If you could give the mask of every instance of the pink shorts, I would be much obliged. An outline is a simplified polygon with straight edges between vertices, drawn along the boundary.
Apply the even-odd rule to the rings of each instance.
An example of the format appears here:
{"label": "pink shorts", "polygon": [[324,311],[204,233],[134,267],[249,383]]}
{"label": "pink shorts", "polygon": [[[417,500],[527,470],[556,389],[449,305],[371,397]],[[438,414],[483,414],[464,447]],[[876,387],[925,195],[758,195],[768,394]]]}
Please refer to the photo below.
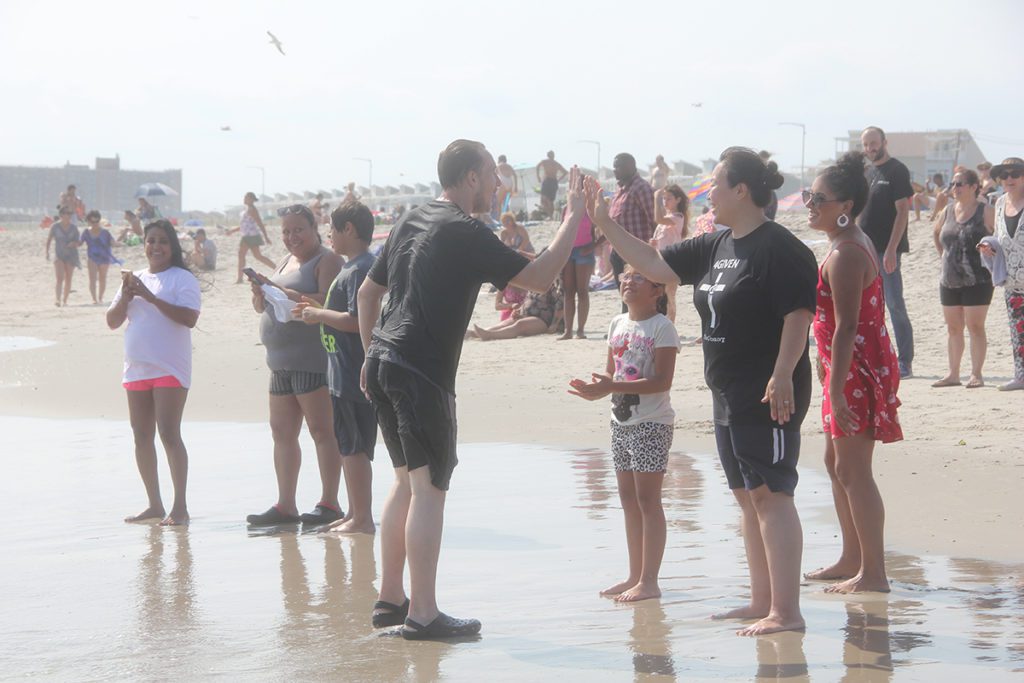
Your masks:
{"label": "pink shorts", "polygon": [[173,376],[168,375],[162,377],[126,382],[123,383],[123,387],[129,391],[148,391],[157,388],[182,388],[180,382]]}

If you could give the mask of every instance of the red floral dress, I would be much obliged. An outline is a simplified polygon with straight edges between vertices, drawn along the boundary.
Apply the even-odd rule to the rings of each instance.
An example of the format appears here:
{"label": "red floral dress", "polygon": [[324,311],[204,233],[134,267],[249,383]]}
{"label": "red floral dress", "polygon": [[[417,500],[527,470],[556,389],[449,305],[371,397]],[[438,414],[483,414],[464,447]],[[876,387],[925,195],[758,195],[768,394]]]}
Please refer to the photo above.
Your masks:
{"label": "red floral dress", "polygon": [[[899,376],[898,361],[885,325],[885,307],[882,280],[880,273],[862,294],[851,366],[848,370],[844,394],[850,408],[856,416],[860,433],[872,428],[874,439],[887,443],[902,440],[903,436],[897,415]],[[819,355],[825,370],[822,415],[824,430],[834,438],[852,435],[843,432],[837,424],[832,424],[830,399],[827,389],[832,370],[831,355],[836,322],[831,288],[821,276],[827,257],[819,270],[816,313],[813,328]]]}

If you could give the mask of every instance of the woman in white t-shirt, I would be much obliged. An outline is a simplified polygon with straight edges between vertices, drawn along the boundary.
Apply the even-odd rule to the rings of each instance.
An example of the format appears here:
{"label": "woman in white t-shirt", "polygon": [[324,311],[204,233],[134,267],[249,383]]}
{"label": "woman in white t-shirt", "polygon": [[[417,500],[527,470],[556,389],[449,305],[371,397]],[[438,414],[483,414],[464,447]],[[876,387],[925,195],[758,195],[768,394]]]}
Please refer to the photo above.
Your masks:
{"label": "woman in white t-shirt", "polygon": [[674,413],[669,395],[679,346],[679,339],[674,326],[664,314],[667,304],[665,287],[648,279],[627,264],[621,276],[621,292],[628,311],[613,318],[609,329],[607,362],[604,374],[593,373],[591,383],[576,378],[570,382],[570,393],[592,401],[612,395],[611,437],[613,458],[620,498],[625,516],[629,571],[627,579],[601,591],[601,595],[612,596],[620,603],[661,597],[658,578],[666,540],[666,525],[662,502],[662,486],[673,436]]}
{"label": "woman in white t-shirt", "polygon": [[[181,420],[191,380],[192,351],[190,330],[196,325],[200,309],[200,289],[196,278],[186,267],[174,227],[167,220],[159,220],[145,226],[143,241],[149,268],[133,272],[122,271],[123,281],[106,314],[108,326],[117,330],[126,320],[123,384],[127,394],[130,420],[134,435],[136,462],[147,493],[148,506],[143,512],[126,518],[126,523],[160,519],[163,526],[186,525],[189,521],[186,499],[188,455],[180,433]],[[167,455],[174,489],[174,500],[170,513],[166,516],[159,489],[155,436],[157,429]]]}

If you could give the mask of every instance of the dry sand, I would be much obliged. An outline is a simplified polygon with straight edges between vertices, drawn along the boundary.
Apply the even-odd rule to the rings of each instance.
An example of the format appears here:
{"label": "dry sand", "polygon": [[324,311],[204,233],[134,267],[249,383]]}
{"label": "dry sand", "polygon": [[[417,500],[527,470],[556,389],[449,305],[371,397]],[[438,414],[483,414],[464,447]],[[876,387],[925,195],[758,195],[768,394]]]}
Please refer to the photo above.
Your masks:
{"label": "dry sand", "polygon": [[[929,388],[946,370],[946,339],[937,289],[938,259],[931,244],[929,224],[922,222],[909,225],[913,250],[903,263],[906,298],[916,337],[915,378],[903,382],[900,391],[905,441],[876,450],[876,472],[887,506],[887,546],[908,552],[1024,562],[1019,496],[1024,480],[1024,465],[1019,446],[1023,392],[1001,393],[994,386],[1012,377],[1012,361],[1000,289],[988,317],[989,357],[986,366],[988,386],[978,390]],[[10,226],[0,233],[0,337],[23,336],[56,341],[56,346],[0,354],[0,415],[126,419],[125,399],[119,384],[122,355],[122,332],[106,329],[102,308],[89,304],[87,272],[78,270],[68,308],[53,307],[53,267],[42,258],[46,232],[32,226]],[[466,342],[458,382],[461,441],[551,445],[578,448],[607,448],[607,404],[584,402],[565,393],[568,380],[602,368],[606,325],[620,304],[616,292],[594,293],[587,341],[557,341],[550,336],[499,342]],[[237,237],[212,236],[220,250],[220,268],[203,302],[204,308],[194,335],[194,380],[185,420],[266,422],[268,375],[258,337],[258,316],[251,311],[248,286],[233,285]],[[680,355],[672,399],[677,412],[676,447],[691,453],[714,453],[709,392],[703,382],[701,348],[685,345]],[[820,389],[816,387],[810,415],[805,424],[801,466],[821,468],[823,442],[819,430]],[[681,288],[679,329],[684,338],[696,335],[698,319],[689,302],[690,288]],[[805,226],[802,214],[783,215],[780,220],[803,239],[820,239]],[[473,320],[484,325],[495,319],[491,295],[483,291]],[[145,267],[141,247],[120,247],[117,253],[133,268]],[[535,244],[546,244],[554,226],[534,227]],[[284,254],[278,238],[267,252],[275,260]],[[116,269],[110,274],[108,300],[117,284]],[[820,261],[826,246],[812,246]]]}

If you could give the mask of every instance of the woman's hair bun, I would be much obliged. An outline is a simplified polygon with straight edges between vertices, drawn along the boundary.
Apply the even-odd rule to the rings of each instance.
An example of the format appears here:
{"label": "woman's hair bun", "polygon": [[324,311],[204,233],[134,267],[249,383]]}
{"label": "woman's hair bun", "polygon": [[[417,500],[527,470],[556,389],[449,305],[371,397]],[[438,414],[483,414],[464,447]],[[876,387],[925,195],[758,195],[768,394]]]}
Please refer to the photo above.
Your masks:
{"label": "woman's hair bun", "polygon": [[764,185],[770,190],[775,190],[781,187],[784,183],[784,177],[778,170],[776,162],[772,161],[768,161],[766,165],[764,176]]}
{"label": "woman's hair bun", "polygon": [[864,172],[864,153],[855,150],[844,153],[836,162],[836,166],[845,173],[855,174]]}

